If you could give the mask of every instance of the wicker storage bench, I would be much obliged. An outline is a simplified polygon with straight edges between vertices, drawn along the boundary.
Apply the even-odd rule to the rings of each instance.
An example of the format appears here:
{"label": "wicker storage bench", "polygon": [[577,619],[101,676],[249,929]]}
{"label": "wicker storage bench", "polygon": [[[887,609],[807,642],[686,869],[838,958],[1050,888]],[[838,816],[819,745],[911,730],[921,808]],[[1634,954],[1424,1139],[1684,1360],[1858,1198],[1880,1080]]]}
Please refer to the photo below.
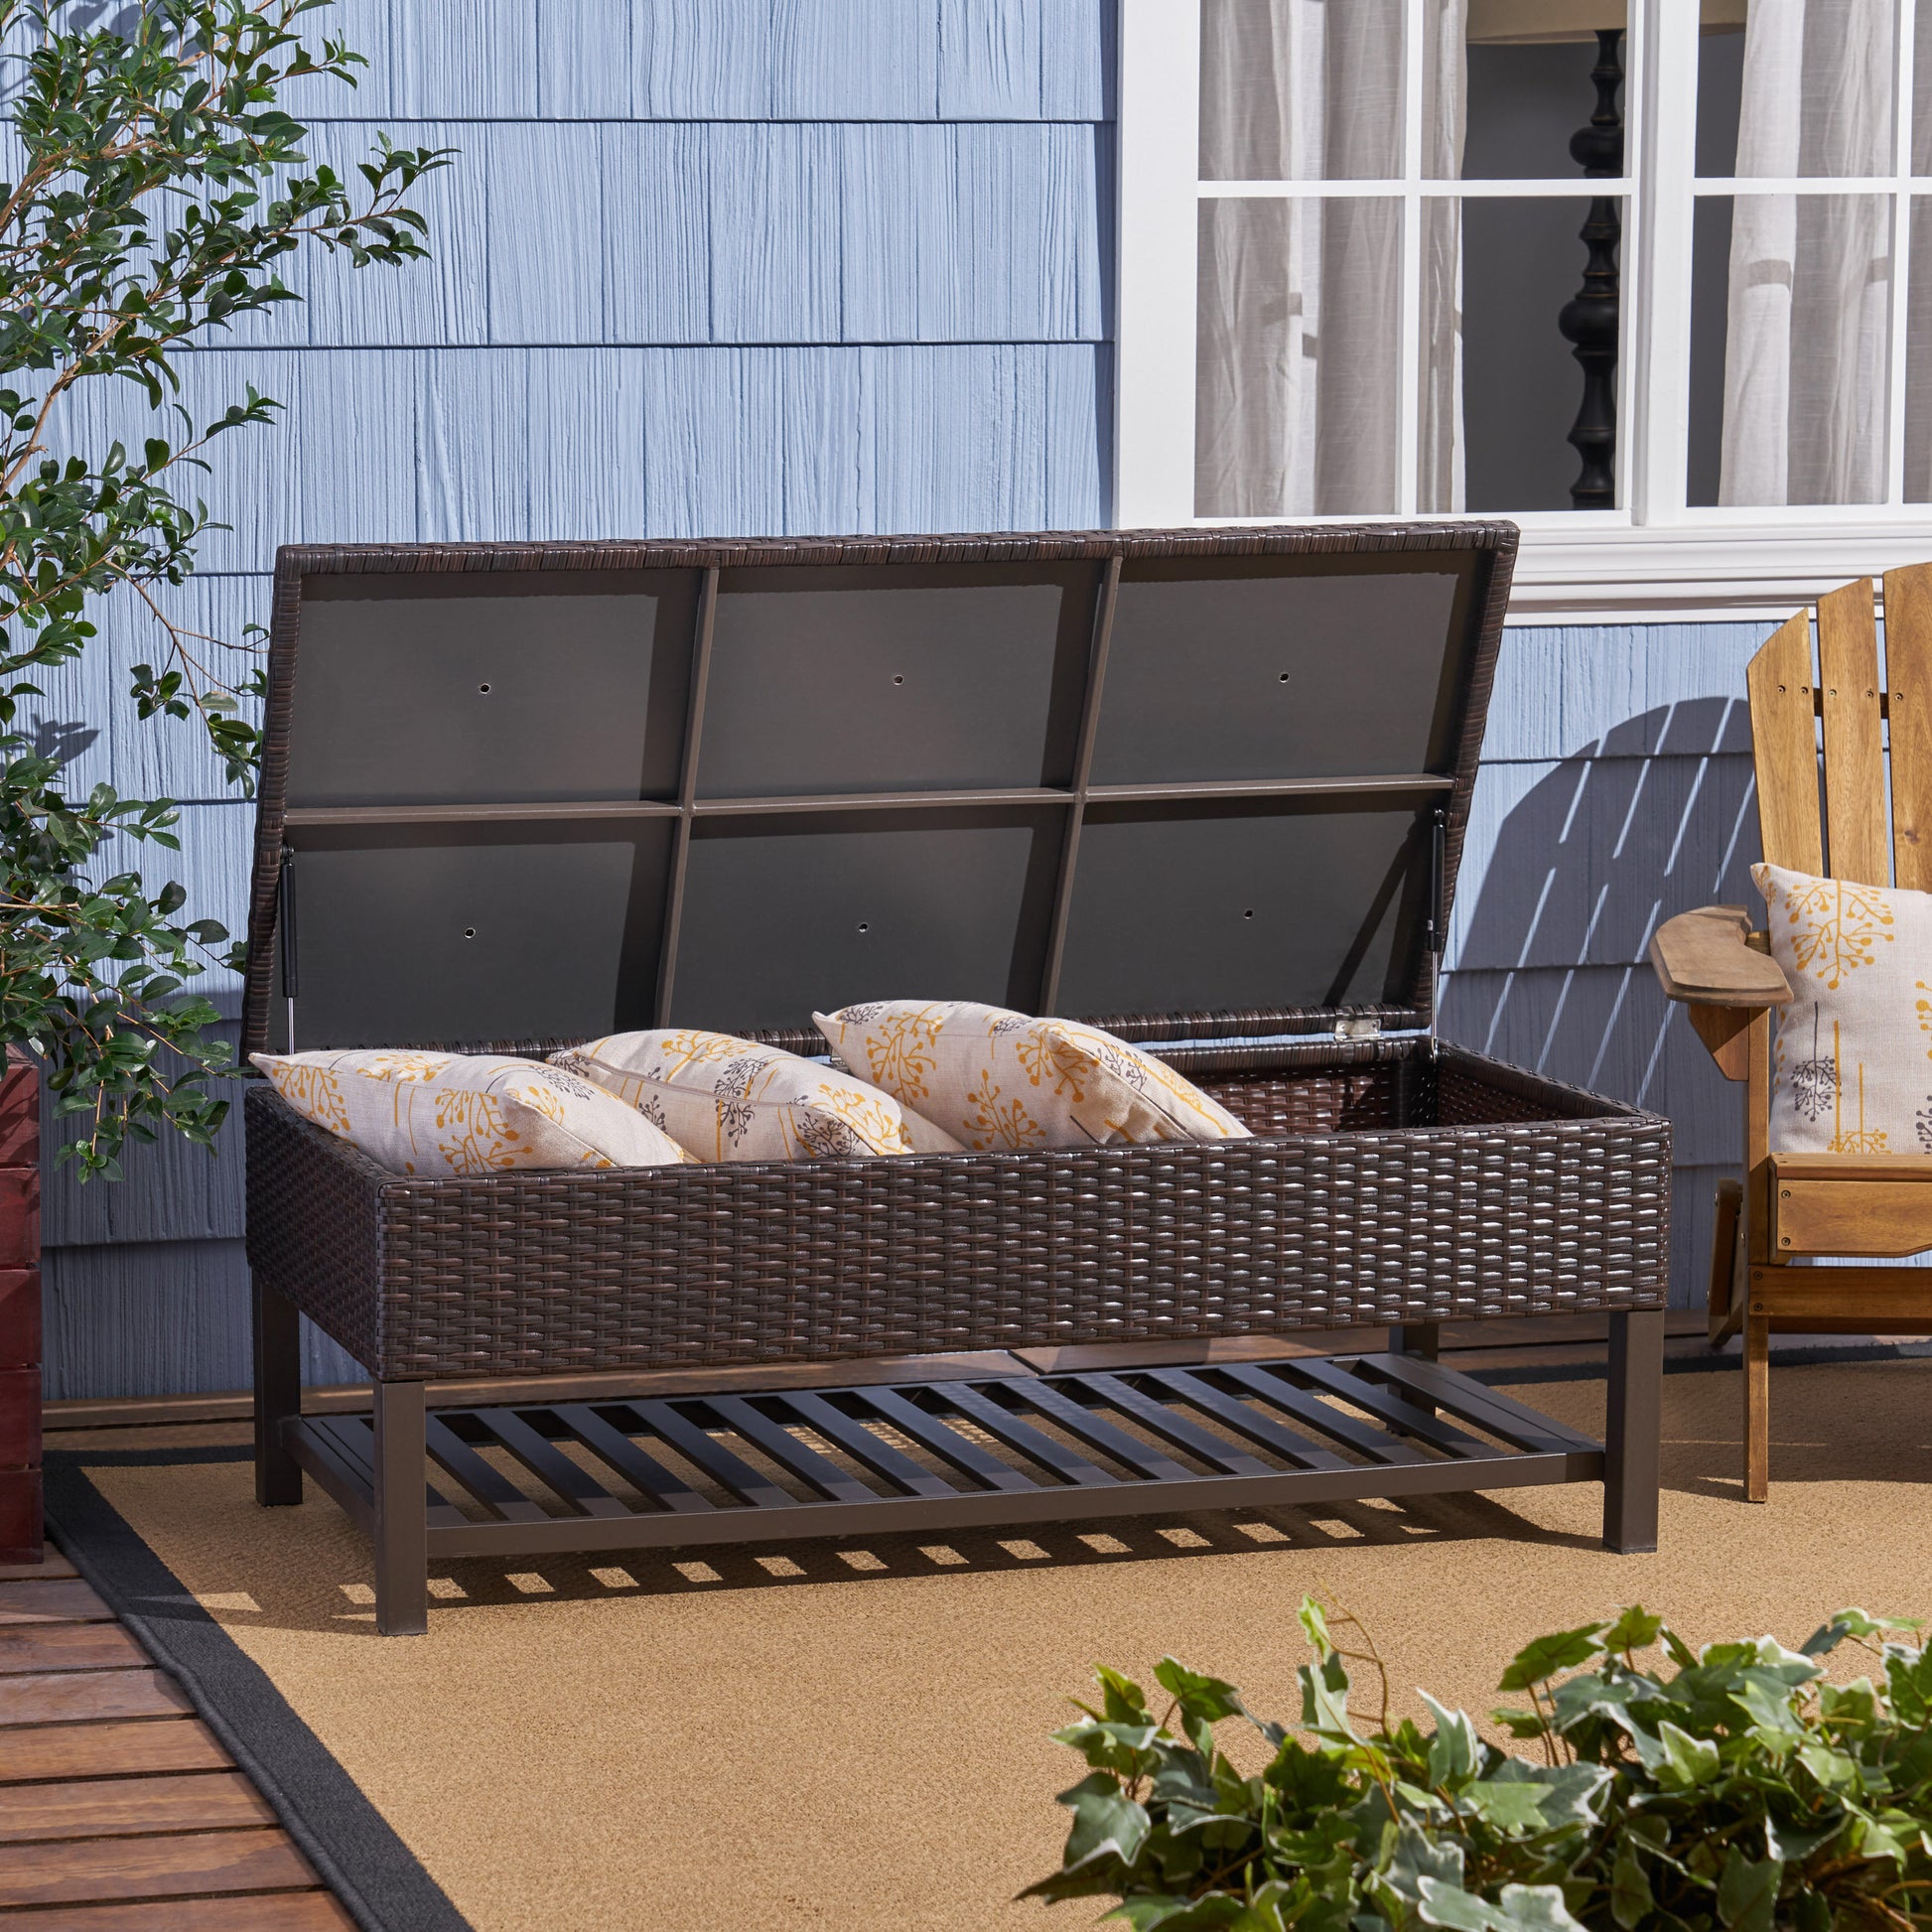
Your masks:
{"label": "wicker storage bench", "polygon": [[[256,1084],[247,1095],[248,1244],[255,1285],[258,1496],[287,1504],[313,1474],[373,1537],[380,1629],[421,1630],[432,1559],[890,1532],[1577,1480],[1602,1481],[1610,1548],[1653,1548],[1670,1156],[1667,1122],[1437,1041],[1433,995],[1515,544],[1510,525],[811,541],[287,549],[279,556],[243,1039],[249,1049],[464,1042],[529,1050],[629,1026],[708,1025],[820,1051],[808,1013],[872,996],[971,998],[1091,1018],[1170,1059],[1254,1129],[1254,1140],[424,1180],[385,1173]],[[1610,1430],[1601,1446],[1433,1360],[1440,1321],[1562,1311],[1611,1316]],[[881,1383],[838,1366],[884,1356],[1270,1334],[1372,1323],[1397,1331],[1383,1353]],[[367,1417],[300,1415],[298,1313],[348,1348],[376,1383]],[[812,1386],[625,1397],[587,1377],[822,1364]],[[426,1383],[558,1377],[552,1398],[429,1409]]]}

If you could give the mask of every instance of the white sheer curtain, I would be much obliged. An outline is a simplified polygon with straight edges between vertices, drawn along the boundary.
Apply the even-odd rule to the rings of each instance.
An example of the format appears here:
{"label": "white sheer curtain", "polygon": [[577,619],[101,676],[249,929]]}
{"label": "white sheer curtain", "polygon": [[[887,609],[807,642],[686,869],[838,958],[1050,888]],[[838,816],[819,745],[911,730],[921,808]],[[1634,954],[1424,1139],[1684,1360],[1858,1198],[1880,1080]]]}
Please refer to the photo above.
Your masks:
{"label": "white sheer curtain", "polygon": [[[1389,197],[1203,199],[1199,218],[1195,509],[1201,516],[1387,512],[1397,508],[1401,359],[1402,203]],[[1202,180],[1341,181],[1400,177],[1403,169],[1403,0],[1203,0],[1200,164]],[[1459,508],[1459,224],[1452,202],[1425,204],[1423,249],[1425,358],[1421,389],[1420,485],[1425,508]],[[1451,179],[1459,173],[1463,125],[1465,0],[1430,0],[1424,175]]]}
{"label": "white sheer curtain", "polygon": [[[1733,201],[1720,502],[1730,505],[1859,503],[1884,499],[1886,329],[1890,298],[1889,196],[1739,196]],[[1893,0],[1751,0],[1747,18],[1736,172],[1737,177],[1859,176],[1891,172]]]}

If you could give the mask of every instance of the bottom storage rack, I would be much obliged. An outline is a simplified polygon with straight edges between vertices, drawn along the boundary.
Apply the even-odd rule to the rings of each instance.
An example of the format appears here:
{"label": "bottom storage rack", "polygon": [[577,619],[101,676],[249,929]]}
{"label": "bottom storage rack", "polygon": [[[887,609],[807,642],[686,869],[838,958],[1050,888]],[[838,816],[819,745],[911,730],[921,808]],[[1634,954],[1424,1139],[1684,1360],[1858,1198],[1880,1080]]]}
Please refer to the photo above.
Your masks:
{"label": "bottom storage rack", "polygon": [[[423,1435],[427,1556],[449,1558],[548,1554],[1040,1523],[1068,1519],[1504,1488],[1604,1478],[1605,1450],[1596,1441],[1437,1362],[1410,1353],[1365,1354],[1163,1368],[421,1411],[421,1384],[412,1386]],[[374,1537],[382,1436],[372,1415],[289,1418],[282,1426],[285,1449]],[[409,1480],[392,1459],[390,1481]]]}

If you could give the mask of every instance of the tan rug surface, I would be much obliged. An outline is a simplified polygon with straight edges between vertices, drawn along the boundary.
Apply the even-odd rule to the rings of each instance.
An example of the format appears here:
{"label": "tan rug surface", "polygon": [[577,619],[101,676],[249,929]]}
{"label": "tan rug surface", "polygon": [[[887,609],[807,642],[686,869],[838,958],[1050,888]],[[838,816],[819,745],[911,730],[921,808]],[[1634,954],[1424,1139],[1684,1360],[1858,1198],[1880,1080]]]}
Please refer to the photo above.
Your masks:
{"label": "tan rug surface", "polygon": [[[1235,1680],[1267,1714],[1295,1716],[1294,1669],[1306,1656],[1293,1613],[1305,1590],[1330,1593],[1371,1628],[1411,1709],[1410,1686],[1485,1713],[1502,1664],[1526,1638],[1640,1597],[1698,1640],[1770,1630],[1794,1643],[1844,1602],[1903,1615],[1932,1608],[1932,1362],[1781,1368],[1774,1377],[1772,1503],[1761,1509],[1738,1500],[1738,1379],[1733,1373],[1667,1376],[1662,1551],[1618,1559],[1596,1546],[1599,1491],[1592,1485],[1418,1502],[1061,1526],[1020,1538],[882,1539],[865,1551],[808,1544],[717,1556],[687,1577],[670,1554],[453,1567],[424,1639],[374,1637],[366,1547],[330,1502],[259,1511],[246,1463],[90,1467],[90,1478],[272,1680],[481,1932],[707,1932],[822,1926],[857,1932],[1082,1925],[1093,1909],[1008,1902],[1055,1862],[1065,1819],[1051,1798],[1079,1774],[1073,1755],[1047,1739],[1099,1659],[1144,1672],[1166,1651]],[[1520,1387],[1518,1397],[1593,1432],[1601,1426],[1600,1383]]]}

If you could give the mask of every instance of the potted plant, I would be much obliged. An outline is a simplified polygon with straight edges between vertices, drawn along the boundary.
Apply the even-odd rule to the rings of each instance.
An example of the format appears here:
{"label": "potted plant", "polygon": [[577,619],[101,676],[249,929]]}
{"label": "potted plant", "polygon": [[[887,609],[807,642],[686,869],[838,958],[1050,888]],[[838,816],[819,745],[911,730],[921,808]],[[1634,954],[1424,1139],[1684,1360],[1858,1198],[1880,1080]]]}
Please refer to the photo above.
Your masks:
{"label": "potted plant", "polygon": [[[1908,1930],[1932,1917],[1932,1660],[1893,1623],[1844,1609],[1793,1653],[1770,1638],[1692,1648],[1644,1608],[1536,1639],[1514,1658],[1500,1684],[1530,1705],[1493,1714],[1501,1728],[1537,1746],[1536,1758],[1509,1754],[1424,1694],[1434,1725],[1389,1721],[1387,1675],[1372,1646],[1342,1650],[1321,1607],[1306,1599],[1300,1615],[1315,1659],[1301,1669],[1301,1731],[1251,1716],[1234,1686],[1165,1659],[1155,1674],[1167,1698],[1161,1716],[1136,1683],[1102,1668],[1100,1704],[1057,1734],[1092,1767],[1060,1800],[1075,1812],[1061,1866],[1027,1895],[1118,1898],[1112,1917],[1145,1932],[1281,1932],[1293,1925],[1314,1932],[1635,1932],[1639,1929],[1825,1932],[1835,1925]],[[1256,1726],[1273,1757],[1248,1776],[1218,1747],[1214,1726],[1233,1718]],[[1381,1711],[1371,1725],[1350,1713],[1348,1661],[1369,1663],[1381,1681]],[[1848,1641],[1871,1652],[1874,1675],[1834,1686],[1816,1661]]]}
{"label": "potted plant", "polygon": [[[253,389],[207,421],[178,402],[177,353],[192,337],[295,297],[276,273],[282,259],[311,244],[345,253],[357,267],[421,257],[423,222],[404,198],[446,152],[395,148],[383,137],[352,185],[302,153],[307,130],[278,105],[289,82],[323,75],[351,82],[361,58],[306,21],[330,0],[145,0],[139,9],[103,10],[89,0],[0,0],[0,36],[28,52],[11,96],[20,179],[0,185],[0,1037],[8,1069],[0,1093],[0,1562],[36,1561],[40,1548],[37,1081],[45,1079],[57,1114],[82,1116],[81,1131],[60,1149],[84,1178],[116,1175],[124,1142],[170,1132],[209,1145],[227,1107],[209,1088],[231,1051],[208,1033],[217,1012],[188,985],[210,962],[232,959],[218,923],[185,916],[185,889],[143,871],[141,847],[175,849],[175,805],[95,785],[84,798],[68,795],[60,755],[44,748],[21,715],[39,672],[78,657],[96,637],[99,605],[110,596],[155,626],[154,660],[133,666],[127,698],[142,721],[183,721],[207,735],[238,788],[250,786],[259,736],[248,707],[261,688],[248,641],[201,637],[171,616],[168,593],[188,578],[210,512],[184,490],[215,436],[271,421],[277,405]],[[72,392],[108,382],[134,386],[154,415],[141,447],[88,445]]]}

